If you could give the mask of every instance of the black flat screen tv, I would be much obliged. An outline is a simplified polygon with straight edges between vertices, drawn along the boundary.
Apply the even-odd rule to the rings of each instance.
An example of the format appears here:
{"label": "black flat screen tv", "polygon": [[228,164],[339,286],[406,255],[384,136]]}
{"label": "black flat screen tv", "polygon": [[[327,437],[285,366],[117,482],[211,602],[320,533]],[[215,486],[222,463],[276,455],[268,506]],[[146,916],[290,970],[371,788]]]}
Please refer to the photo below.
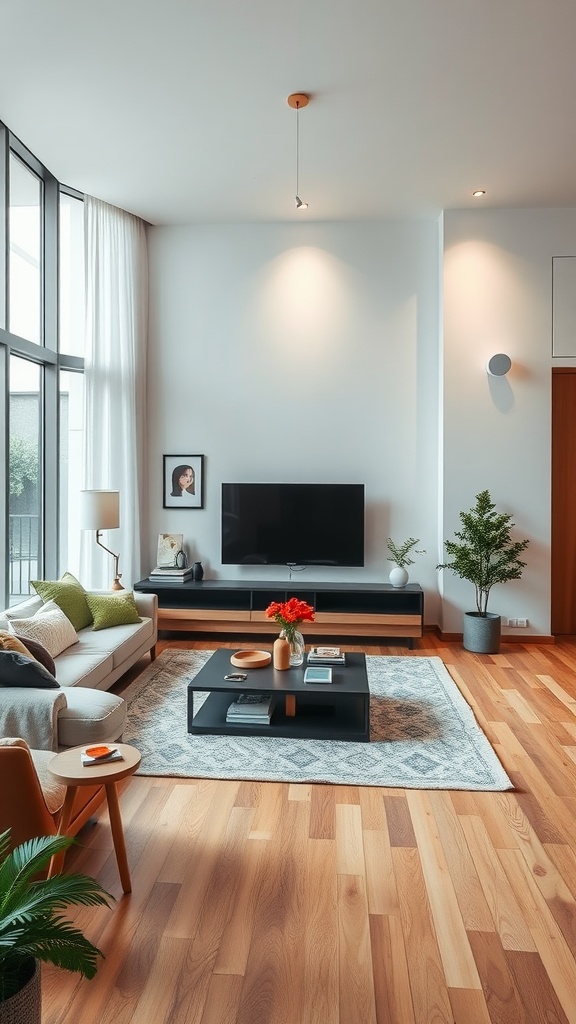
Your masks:
{"label": "black flat screen tv", "polygon": [[363,484],[257,483],[222,483],[222,564],[248,565],[253,564],[338,566],[364,566],[364,531],[365,505]]}

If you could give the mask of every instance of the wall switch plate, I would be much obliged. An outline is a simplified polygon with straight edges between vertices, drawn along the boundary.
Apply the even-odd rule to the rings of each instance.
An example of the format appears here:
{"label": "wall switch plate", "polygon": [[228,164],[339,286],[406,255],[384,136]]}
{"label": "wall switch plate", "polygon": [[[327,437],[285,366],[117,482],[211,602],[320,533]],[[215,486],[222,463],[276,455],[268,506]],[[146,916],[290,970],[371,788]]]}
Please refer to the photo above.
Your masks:
{"label": "wall switch plate", "polygon": [[516,626],[524,628],[528,626],[528,620],[525,618],[517,618],[516,622]]}
{"label": "wall switch plate", "polygon": [[516,627],[519,621],[515,618],[507,618],[506,623],[507,626],[512,627]]}

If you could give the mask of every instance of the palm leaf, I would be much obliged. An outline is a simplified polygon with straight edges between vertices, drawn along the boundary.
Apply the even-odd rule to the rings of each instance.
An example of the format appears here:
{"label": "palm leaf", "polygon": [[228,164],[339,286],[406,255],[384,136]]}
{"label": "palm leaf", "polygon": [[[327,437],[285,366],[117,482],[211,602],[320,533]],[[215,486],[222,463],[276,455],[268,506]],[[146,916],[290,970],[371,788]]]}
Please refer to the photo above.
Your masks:
{"label": "palm leaf", "polygon": [[94,976],[98,960],[103,954],[69,921],[64,918],[60,912],[70,905],[107,906],[112,898],[95,879],[81,874],[59,875],[52,878],[38,878],[39,873],[47,866],[52,856],[68,848],[74,840],[64,836],[37,837],[24,843],[10,852],[10,831],[0,833],[0,1002],[18,990],[23,965],[31,956],[90,978]]}

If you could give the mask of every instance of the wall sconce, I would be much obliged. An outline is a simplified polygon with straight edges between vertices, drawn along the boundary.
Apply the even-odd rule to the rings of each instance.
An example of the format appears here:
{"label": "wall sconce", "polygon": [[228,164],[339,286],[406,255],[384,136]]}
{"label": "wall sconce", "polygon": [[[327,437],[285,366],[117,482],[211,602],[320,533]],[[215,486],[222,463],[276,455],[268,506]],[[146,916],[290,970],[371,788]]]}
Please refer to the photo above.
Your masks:
{"label": "wall sconce", "polygon": [[80,517],[82,530],[96,530],[96,543],[114,557],[114,577],[111,586],[111,590],[123,590],[124,588],[120,582],[122,574],[118,572],[119,560],[119,555],[115,554],[100,541],[102,531],[119,528],[119,492],[108,490],[85,490],[80,492],[81,502]]}
{"label": "wall sconce", "polygon": [[506,375],[510,369],[512,364],[510,357],[503,353],[499,353],[492,356],[488,361],[486,366],[486,370],[489,376],[494,376],[498,377]]}
{"label": "wall sconce", "polygon": [[299,109],[308,106],[310,98],[308,94],[300,93],[294,93],[287,97],[287,103],[292,109],[296,109],[296,183],[295,204],[297,210],[304,210],[308,208],[308,203],[302,201],[299,196]]}

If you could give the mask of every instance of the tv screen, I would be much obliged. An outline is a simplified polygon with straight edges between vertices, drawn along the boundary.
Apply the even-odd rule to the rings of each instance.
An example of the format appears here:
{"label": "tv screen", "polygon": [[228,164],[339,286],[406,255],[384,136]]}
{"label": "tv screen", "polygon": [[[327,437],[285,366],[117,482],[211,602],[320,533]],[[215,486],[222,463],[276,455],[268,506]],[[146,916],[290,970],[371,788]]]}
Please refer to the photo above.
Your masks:
{"label": "tv screen", "polygon": [[222,564],[235,564],[364,566],[364,484],[222,483]]}

